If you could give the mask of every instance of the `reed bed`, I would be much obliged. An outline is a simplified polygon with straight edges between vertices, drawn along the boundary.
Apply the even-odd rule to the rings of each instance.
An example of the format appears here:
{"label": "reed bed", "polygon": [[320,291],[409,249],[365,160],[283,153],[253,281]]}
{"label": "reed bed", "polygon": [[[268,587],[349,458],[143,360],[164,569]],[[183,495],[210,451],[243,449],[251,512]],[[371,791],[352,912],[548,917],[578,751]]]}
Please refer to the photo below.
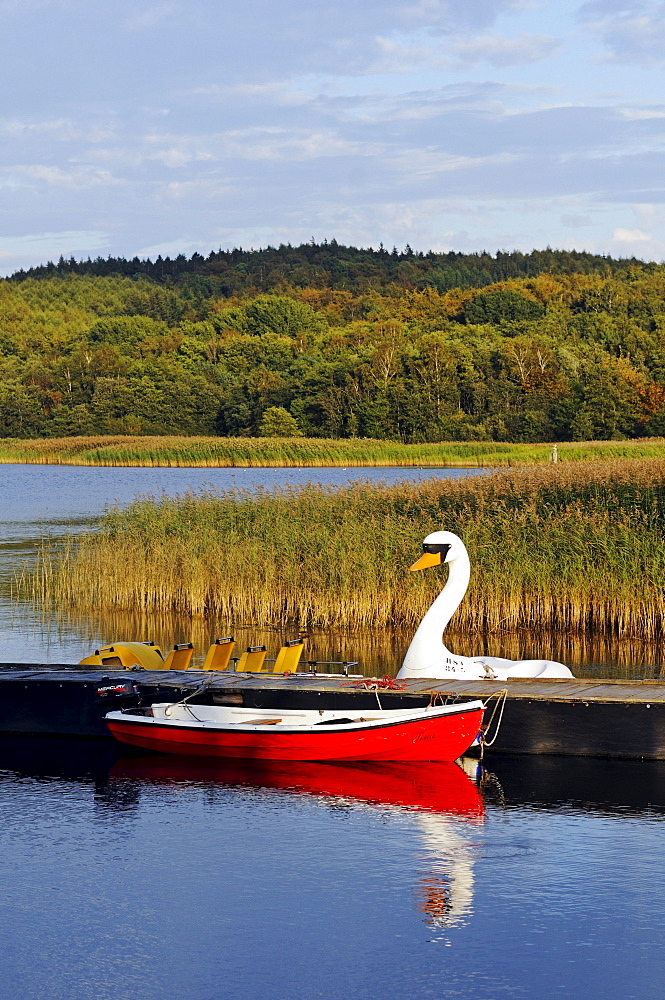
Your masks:
{"label": "reed bed", "polygon": [[459,532],[469,549],[472,565],[471,589],[452,623],[456,631],[481,636],[502,631],[522,631],[529,635],[557,631],[564,636],[600,635],[660,642],[665,625],[665,459],[574,463],[514,469],[477,478],[385,487],[362,484],[336,490],[314,487],[258,493],[204,491],[174,498],[143,498],[104,517],[99,530],[57,549],[45,548],[35,572],[16,581],[16,596],[77,609],[111,609],[207,616],[223,621],[350,629],[413,629],[444,581],[444,571],[407,572],[427,533],[443,527]]}
{"label": "reed bed", "polygon": [[[551,461],[552,443],[516,444],[497,442],[453,442],[413,444],[365,439],[184,437],[82,436],[56,439],[0,439],[0,463],[21,463],[124,467],[351,467],[390,466],[472,467],[491,468]],[[651,438],[631,441],[565,442],[557,445],[559,462],[607,459],[665,457],[665,438]]]}
{"label": "reed bed", "polygon": [[[266,644],[269,658],[275,656],[284,640],[294,638],[298,632],[287,624],[275,625],[172,612],[159,613],[143,610],[59,608],[56,615],[49,606],[43,608],[43,629],[45,635],[70,638],[73,632],[87,642],[87,652],[122,638],[157,641],[166,651],[178,643],[190,641],[194,644],[194,665],[201,665],[209,645],[220,635],[235,635],[237,653],[249,645]],[[577,677],[597,676],[627,679],[663,676],[665,656],[665,644],[603,635],[583,635],[541,630],[538,634],[537,656],[566,663]],[[413,635],[413,629],[338,629],[310,628],[304,659],[323,661],[359,661],[353,671],[370,676],[395,675]],[[451,626],[446,633],[446,643],[452,650],[469,655],[488,654],[523,660],[534,655],[534,641],[531,632],[496,630],[487,634],[457,632]],[[30,618],[34,623],[34,608],[28,605]],[[21,627],[20,616],[14,624]]]}

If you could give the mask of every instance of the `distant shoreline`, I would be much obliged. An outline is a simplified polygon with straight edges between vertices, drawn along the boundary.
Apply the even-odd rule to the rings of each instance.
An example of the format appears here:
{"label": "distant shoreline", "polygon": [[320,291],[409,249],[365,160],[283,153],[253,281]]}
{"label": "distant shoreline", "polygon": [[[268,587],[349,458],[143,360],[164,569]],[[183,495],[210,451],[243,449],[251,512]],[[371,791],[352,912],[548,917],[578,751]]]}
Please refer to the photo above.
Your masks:
{"label": "distant shoreline", "polygon": [[[36,464],[113,467],[170,467],[227,468],[372,467],[493,468],[552,462],[553,443],[516,444],[504,442],[449,442],[414,444],[369,439],[209,437],[158,436],[98,436],[34,439],[0,438],[0,464]],[[555,449],[558,462],[655,458],[665,457],[665,438],[646,438],[620,441],[558,442]]]}

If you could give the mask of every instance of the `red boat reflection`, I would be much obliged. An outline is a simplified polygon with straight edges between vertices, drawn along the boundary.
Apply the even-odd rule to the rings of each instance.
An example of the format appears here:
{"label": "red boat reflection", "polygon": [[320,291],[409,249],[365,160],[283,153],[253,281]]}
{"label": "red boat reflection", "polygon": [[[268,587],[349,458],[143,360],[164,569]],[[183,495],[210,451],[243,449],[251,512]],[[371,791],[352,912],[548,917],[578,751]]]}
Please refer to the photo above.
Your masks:
{"label": "red boat reflection", "polygon": [[483,821],[483,799],[475,783],[456,762],[428,763],[336,764],[313,762],[250,761],[161,755],[123,758],[113,766],[109,776],[119,781],[145,782],[172,786],[176,794],[179,787],[220,785],[247,788],[280,790],[287,794],[308,796],[344,803],[412,811],[415,820],[414,827],[421,845],[423,868],[413,873],[415,894],[424,920],[433,931],[446,935],[452,927],[465,925],[472,915],[474,884],[474,836],[470,829]]}
{"label": "red boat reflection", "polygon": [[279,789],[293,793],[351,800],[378,805],[386,805],[438,814],[450,814],[477,820],[483,817],[483,799],[475,784],[458,764],[453,762],[391,763],[356,765],[309,762],[258,762],[155,755],[121,759],[111,769],[112,778],[147,781],[160,784],[209,783],[257,788]]}

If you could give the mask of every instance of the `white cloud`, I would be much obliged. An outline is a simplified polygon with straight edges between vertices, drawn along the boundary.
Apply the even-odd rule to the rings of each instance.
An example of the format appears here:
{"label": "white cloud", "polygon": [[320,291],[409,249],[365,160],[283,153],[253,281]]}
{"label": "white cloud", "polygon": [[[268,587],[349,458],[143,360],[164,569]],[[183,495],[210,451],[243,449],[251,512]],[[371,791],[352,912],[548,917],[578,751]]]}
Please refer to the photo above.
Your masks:
{"label": "white cloud", "polygon": [[[663,238],[662,219],[661,220],[660,234],[654,231],[649,231],[639,228],[616,227],[613,232],[609,247],[609,253],[618,256],[634,256],[640,259],[662,261],[665,256],[665,238]],[[639,211],[634,212],[639,218]]]}
{"label": "white cloud", "polygon": [[[327,236],[355,243],[469,249],[577,244],[606,252],[657,254],[665,219],[643,206],[665,205],[663,149],[665,110],[652,68],[665,50],[658,20],[665,20],[665,0],[603,0],[582,9],[583,28],[568,0],[363,0],[244,1],[184,0],[0,0],[5,35],[12,38],[0,64],[0,89],[12,95],[11,109],[0,122],[0,179],[6,232],[112,232],[110,252],[130,255],[135,246],[152,255],[215,247],[224,241],[255,245]],[[598,65],[598,38],[611,56]],[[44,258],[71,250],[57,246],[44,251]]]}
{"label": "white cloud", "polygon": [[251,83],[228,85],[214,84],[204,87],[197,87],[191,92],[196,95],[216,97],[222,100],[239,99],[246,101],[264,103],[268,102],[274,105],[299,105],[311,103],[314,99],[312,95],[295,89],[292,82],[288,83],[284,81],[272,81],[267,83]]}
{"label": "white cloud", "polygon": [[204,176],[192,180],[170,181],[157,189],[161,197],[174,202],[179,201],[188,205],[197,204],[208,204],[219,205],[232,197],[239,201],[242,196],[241,187],[227,177],[211,176]]}
{"label": "white cloud", "polygon": [[200,147],[207,141],[199,138],[186,136],[185,137],[163,136],[153,134],[145,137],[145,141],[149,147],[155,147],[164,144],[162,148],[151,151],[143,156],[140,160],[161,161],[168,169],[180,169],[196,161],[200,162],[211,161],[215,159],[214,154]]}
{"label": "white cloud", "polygon": [[55,165],[43,164],[25,164],[11,167],[8,171],[9,178],[20,179],[29,182],[41,182],[49,186],[63,187],[75,190],[80,190],[93,187],[114,185],[122,182],[107,171],[92,167],[71,167],[63,168]]}
{"label": "white cloud", "polygon": [[70,119],[61,118],[53,120],[38,120],[0,119],[0,136],[10,140],[17,140],[43,137],[47,139],[51,138],[61,142],[70,142],[85,141],[95,143],[107,140],[114,134],[114,125],[110,123],[85,124],[76,122]]}
{"label": "white cloud", "polygon": [[440,51],[440,46],[429,41],[427,43],[421,40],[384,37],[380,35],[375,37],[376,56],[370,60],[365,68],[365,72],[371,74],[402,73],[426,66],[431,66],[441,62]]}
{"label": "white cloud", "polygon": [[636,243],[649,242],[653,240],[653,235],[650,233],[646,233],[638,229],[630,230],[620,227],[616,227],[612,237],[615,242],[622,243]]}
{"label": "white cloud", "polygon": [[218,160],[231,158],[255,161],[303,161],[343,157],[351,158],[377,155],[385,152],[388,146],[383,142],[372,141],[370,137],[358,139],[348,138],[333,129],[309,129],[299,128],[289,129],[276,127],[258,127],[235,130],[215,136],[211,141],[216,150]]}
{"label": "white cloud", "polygon": [[581,229],[588,228],[592,222],[588,215],[574,214],[567,214],[569,213],[561,215],[561,222],[566,228],[577,229]]}
{"label": "white cloud", "polygon": [[657,226],[661,227],[665,226],[665,210],[662,205],[658,205],[650,203],[639,203],[632,206],[635,216],[640,222],[644,222],[652,227]]}
{"label": "white cloud", "polygon": [[561,47],[560,41],[552,36],[543,34],[535,35],[524,35],[514,38],[507,38],[493,33],[478,37],[456,42],[453,47],[455,54],[467,65],[486,62],[495,67],[500,68],[526,63],[537,62],[548,58]]}
{"label": "white cloud", "polygon": [[580,9],[580,17],[605,46],[607,59],[618,62],[643,64],[647,62],[662,64],[665,60],[665,2],[661,0],[616,0],[612,3],[606,0],[584,4]]}
{"label": "white cloud", "polygon": [[150,30],[167,22],[177,21],[186,12],[180,4],[172,2],[157,4],[150,4],[141,9],[138,4],[124,19],[123,25],[131,30]]}
{"label": "white cloud", "polygon": [[29,267],[50,260],[57,260],[61,255],[67,258],[72,255],[79,258],[106,250],[109,245],[109,233],[95,230],[69,230],[60,232],[45,232],[25,235],[0,237],[0,266],[8,273],[22,267]]}
{"label": "white cloud", "polygon": [[638,108],[635,107],[631,108],[618,108],[616,113],[623,119],[631,121],[646,121],[658,119],[665,119],[665,108],[661,107],[657,107],[649,108],[650,107]]}
{"label": "white cloud", "polygon": [[466,32],[476,30],[494,22],[502,13],[518,11],[530,7],[530,0],[475,0],[471,3],[461,3],[457,0],[413,0],[413,2],[395,5],[401,21],[412,26],[426,26],[433,30],[438,30],[446,32]]}
{"label": "white cloud", "polygon": [[405,177],[434,178],[439,175],[455,173],[465,173],[474,169],[503,167],[516,164],[520,158],[510,153],[500,153],[477,157],[449,155],[442,151],[430,150],[414,150],[402,150],[390,157],[390,161]]}

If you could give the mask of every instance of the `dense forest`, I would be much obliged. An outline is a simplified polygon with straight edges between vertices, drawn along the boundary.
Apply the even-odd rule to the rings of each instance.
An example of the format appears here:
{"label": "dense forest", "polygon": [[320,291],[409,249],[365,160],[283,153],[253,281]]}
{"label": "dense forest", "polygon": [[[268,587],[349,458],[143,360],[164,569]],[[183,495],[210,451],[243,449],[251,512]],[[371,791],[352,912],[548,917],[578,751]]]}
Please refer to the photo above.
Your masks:
{"label": "dense forest", "polygon": [[0,436],[35,437],[100,433],[257,435],[262,434],[387,438],[406,441],[477,440],[529,441],[611,439],[665,434],[665,266],[564,251],[464,255],[365,250],[341,246],[334,242],[254,251],[238,250],[152,261],[131,260],[60,261],[0,280]]}
{"label": "dense forest", "polygon": [[206,258],[196,252],[190,259],[184,256],[151,259],[98,258],[79,262],[72,258],[16,272],[10,280],[21,281],[31,278],[63,277],[73,274],[101,277],[144,277],[158,283],[190,288],[195,293],[228,297],[244,293],[274,292],[286,287],[328,288],[360,294],[371,290],[391,292],[394,286],[419,290],[432,288],[441,293],[457,288],[477,288],[514,278],[536,277],[541,274],[611,274],[629,271],[633,266],[652,267],[634,258],[615,259],[583,252],[546,249],[529,253],[509,252],[463,254],[459,252],[435,253],[414,252],[408,245],[404,251],[343,246],[334,241],[313,242],[295,247],[284,245],[256,250],[239,249],[211,252]]}

